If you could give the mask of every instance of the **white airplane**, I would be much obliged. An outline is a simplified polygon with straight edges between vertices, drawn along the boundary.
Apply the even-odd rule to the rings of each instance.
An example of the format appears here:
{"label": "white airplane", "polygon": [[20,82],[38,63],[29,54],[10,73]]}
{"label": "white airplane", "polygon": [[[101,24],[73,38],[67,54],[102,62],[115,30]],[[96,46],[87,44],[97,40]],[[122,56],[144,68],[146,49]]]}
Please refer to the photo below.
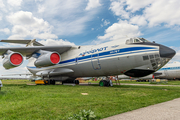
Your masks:
{"label": "white airplane", "polygon": [[177,66],[176,63],[172,63],[176,65],[176,67],[174,66],[166,66],[162,68],[154,74],[155,78],[164,79],[172,80],[179,79],[180,81],[180,65]]}
{"label": "white airplane", "polygon": [[132,79],[138,81],[146,81],[152,79],[163,79],[174,80],[179,79],[180,81],[180,64],[179,64],[175,62],[167,65],[166,65],[160,69],[156,72],[152,74],[148,75],[144,77],[140,77],[136,78],[124,75],[118,75],[118,79],[129,79],[127,80]]}
{"label": "white airplane", "polygon": [[[0,42],[16,43],[27,44],[27,47],[4,48],[0,48],[0,55],[2,55],[4,59],[3,61],[3,65],[5,69],[9,69],[20,66],[23,62],[23,56],[30,60],[26,68],[33,74],[34,77],[41,77],[46,80],[53,84],[57,81],[72,82],[79,83],[75,78],[80,77],[87,77],[110,76],[124,74],[133,77],[142,77],[153,73],[159,69],[163,66],[174,56],[176,52],[170,48],[154,42],[150,42],[143,38],[130,38],[124,43],[120,45],[120,41],[112,41],[110,42],[92,46],[73,46],[69,45],[51,46],[45,46],[34,40],[1,40]],[[108,80],[103,80],[99,82],[101,86],[106,86],[111,82]]]}

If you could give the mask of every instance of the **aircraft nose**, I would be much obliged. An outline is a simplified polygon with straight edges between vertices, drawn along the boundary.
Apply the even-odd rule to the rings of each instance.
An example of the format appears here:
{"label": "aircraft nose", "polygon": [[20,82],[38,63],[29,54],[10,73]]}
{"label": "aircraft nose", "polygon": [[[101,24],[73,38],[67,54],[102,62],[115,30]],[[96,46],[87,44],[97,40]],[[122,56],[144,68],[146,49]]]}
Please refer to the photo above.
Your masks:
{"label": "aircraft nose", "polygon": [[160,55],[160,57],[171,58],[176,54],[175,50],[172,49],[168,47],[161,45],[160,46],[160,51],[159,49]]}

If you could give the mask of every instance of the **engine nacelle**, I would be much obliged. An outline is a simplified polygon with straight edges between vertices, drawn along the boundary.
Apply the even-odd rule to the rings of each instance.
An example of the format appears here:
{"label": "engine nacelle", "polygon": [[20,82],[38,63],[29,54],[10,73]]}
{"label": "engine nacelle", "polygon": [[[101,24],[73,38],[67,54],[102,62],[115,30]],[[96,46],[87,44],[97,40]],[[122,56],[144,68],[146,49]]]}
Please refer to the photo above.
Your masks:
{"label": "engine nacelle", "polygon": [[35,66],[38,67],[46,67],[58,64],[61,60],[61,55],[60,57],[59,53],[55,52],[48,52],[44,54],[43,54],[38,58],[37,59],[34,63]]}
{"label": "engine nacelle", "polygon": [[11,51],[9,51],[8,51],[6,56],[5,54],[5,57],[3,61],[3,66],[5,69],[9,69],[20,66],[23,62],[23,57],[20,53]]}

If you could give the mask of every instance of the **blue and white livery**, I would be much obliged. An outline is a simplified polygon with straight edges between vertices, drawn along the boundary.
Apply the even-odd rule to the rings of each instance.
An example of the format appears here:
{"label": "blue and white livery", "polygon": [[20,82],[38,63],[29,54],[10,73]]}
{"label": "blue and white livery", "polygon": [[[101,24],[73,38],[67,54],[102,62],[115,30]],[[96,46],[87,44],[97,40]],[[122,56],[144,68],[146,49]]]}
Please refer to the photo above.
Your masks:
{"label": "blue and white livery", "polygon": [[[90,77],[109,76],[123,74],[133,77],[142,77],[151,74],[159,69],[167,63],[175,54],[174,50],[165,46],[155,43],[150,42],[143,38],[131,38],[127,39],[125,43],[121,44],[120,41],[113,41],[105,43],[99,45],[87,46],[72,46],[68,45],[56,46],[44,46],[34,40],[33,41],[23,40],[24,41],[16,40],[1,40],[1,42],[21,43],[23,44],[34,45],[29,47],[15,48],[0,48],[0,54],[5,58],[3,65],[6,69],[8,69],[19,66],[23,61],[23,57],[21,56],[26,56],[29,60],[27,67],[30,72],[36,77],[37,76],[41,77],[46,80],[53,81],[69,81],[73,82],[77,77]],[[104,85],[110,83],[108,82],[100,81]]]}

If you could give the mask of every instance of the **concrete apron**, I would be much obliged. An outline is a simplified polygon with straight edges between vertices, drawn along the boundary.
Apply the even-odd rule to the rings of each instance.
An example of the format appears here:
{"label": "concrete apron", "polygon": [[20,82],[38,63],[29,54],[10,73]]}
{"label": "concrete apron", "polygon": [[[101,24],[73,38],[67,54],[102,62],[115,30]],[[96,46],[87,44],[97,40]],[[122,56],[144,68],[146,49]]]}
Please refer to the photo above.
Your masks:
{"label": "concrete apron", "polygon": [[110,117],[102,119],[103,120],[180,120],[180,98],[178,98],[176,99],[162,103],[157,104],[135,110],[124,113]]}

